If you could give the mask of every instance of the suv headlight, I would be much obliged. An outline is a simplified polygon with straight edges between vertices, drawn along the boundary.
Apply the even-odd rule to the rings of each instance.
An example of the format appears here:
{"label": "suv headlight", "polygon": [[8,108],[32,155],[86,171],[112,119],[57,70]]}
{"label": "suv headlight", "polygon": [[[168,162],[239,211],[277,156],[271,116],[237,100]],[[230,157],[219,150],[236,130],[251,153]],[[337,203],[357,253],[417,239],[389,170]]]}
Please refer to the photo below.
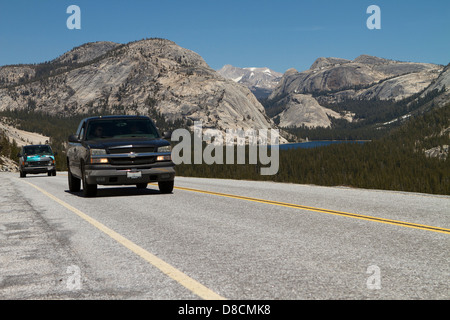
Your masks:
{"label": "suv headlight", "polygon": [[100,157],[107,154],[105,149],[90,149],[90,160],[91,164],[104,164],[109,162],[108,158],[104,157]]}

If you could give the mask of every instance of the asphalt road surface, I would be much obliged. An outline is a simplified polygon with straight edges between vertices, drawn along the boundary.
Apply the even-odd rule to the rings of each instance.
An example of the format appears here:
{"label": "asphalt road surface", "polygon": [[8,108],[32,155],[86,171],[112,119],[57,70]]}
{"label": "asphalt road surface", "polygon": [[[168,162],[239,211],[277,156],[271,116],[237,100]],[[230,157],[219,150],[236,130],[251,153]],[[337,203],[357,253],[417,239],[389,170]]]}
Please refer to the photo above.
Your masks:
{"label": "asphalt road surface", "polygon": [[99,187],[98,197],[85,199],[81,193],[68,192],[67,173],[61,172],[55,177],[37,175],[20,178],[18,173],[0,173],[0,299],[168,299],[172,300],[223,299],[239,300],[380,299],[449,299],[450,197],[424,194],[260,182],[176,177],[174,193],[161,195],[157,186],[150,185],[144,191],[131,186]]}

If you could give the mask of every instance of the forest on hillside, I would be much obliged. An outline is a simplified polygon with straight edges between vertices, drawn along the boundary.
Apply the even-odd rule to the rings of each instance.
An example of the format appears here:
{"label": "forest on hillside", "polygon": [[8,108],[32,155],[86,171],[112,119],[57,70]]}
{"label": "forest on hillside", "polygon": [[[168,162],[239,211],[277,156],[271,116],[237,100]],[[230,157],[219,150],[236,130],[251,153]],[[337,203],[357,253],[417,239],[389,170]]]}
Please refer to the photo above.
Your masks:
{"label": "forest on hillside", "polygon": [[[68,117],[60,115],[52,115],[47,113],[36,111],[30,108],[21,110],[6,110],[0,112],[0,118],[4,117],[12,121],[15,127],[26,131],[39,133],[51,138],[50,143],[53,150],[57,152],[56,161],[57,170],[62,171],[67,170],[65,151],[67,147],[68,140],[68,136],[75,133],[81,120],[87,117],[103,115],[100,113],[80,114]],[[148,109],[148,114],[161,132],[170,131],[179,128],[186,128],[187,124],[182,121],[171,122],[166,120],[161,113],[157,112],[153,106],[149,104]],[[0,154],[4,155],[9,158],[15,160],[18,148],[16,145],[0,132],[0,141],[4,147],[0,150]],[[121,114],[119,110],[117,114]]]}
{"label": "forest on hillside", "polygon": [[[317,93],[316,98],[324,100],[321,105],[334,111],[342,114],[349,113],[354,114],[352,123],[346,120],[329,117],[331,123],[331,127],[321,127],[311,128],[304,126],[282,128],[287,132],[295,136],[300,140],[307,138],[310,140],[370,140],[384,137],[391,129],[400,126],[402,121],[392,121],[392,120],[424,112],[423,107],[434,108],[432,101],[446,91],[445,86],[440,90],[435,89],[425,94],[426,89],[405,99],[399,101],[374,99],[370,100],[348,99],[335,103],[326,103],[325,97],[333,94],[329,92],[324,92],[319,95]],[[283,95],[273,100],[267,99],[260,99],[268,115],[274,119],[276,124],[279,119],[279,114],[286,108],[281,102],[286,95]]]}
{"label": "forest on hillside", "polygon": [[[443,159],[427,157],[424,151],[437,146],[450,145],[450,103],[444,107],[434,109],[407,121],[384,136],[363,144],[349,143],[332,145],[313,149],[292,149],[279,151],[279,169],[277,174],[269,176],[261,175],[261,165],[248,165],[248,156],[245,164],[181,164],[176,166],[177,175],[201,177],[258,180],[330,186],[344,186],[362,188],[407,191],[450,195],[450,156]],[[44,134],[51,137],[52,148],[58,152],[57,163],[57,170],[66,170],[65,149],[68,135],[75,132],[80,120],[88,115],[79,115],[68,118],[28,111],[3,111],[0,116],[15,119],[17,128]],[[3,148],[0,152],[14,160],[16,153],[14,147],[5,137],[0,137]],[[175,128],[173,123],[166,123],[161,117],[158,124],[168,130]]]}
{"label": "forest on hillside", "polygon": [[280,165],[278,173],[272,176],[260,176],[261,165],[187,165],[183,164],[177,166],[177,174],[189,176],[272,181],[330,186],[346,186],[350,187],[418,192],[450,195],[450,156],[444,160],[427,157],[424,151],[437,146],[450,145],[450,138],[448,130],[450,126],[450,104],[445,107],[428,112],[409,121],[386,136],[363,144],[351,143],[337,144],[311,149],[298,149],[280,150]]}
{"label": "forest on hillside", "polygon": [[436,146],[450,145],[449,133],[440,134],[450,127],[450,104],[443,108],[433,110],[410,121],[401,127],[396,129],[386,137],[362,144],[352,143],[338,144],[311,149],[300,149],[280,150],[280,167],[277,175],[271,176],[260,176],[261,166],[254,165],[179,165],[176,172],[181,175],[204,177],[261,180],[331,186],[345,186],[363,188],[406,191],[442,194],[450,194],[450,159],[441,160],[436,158],[428,158],[423,151]]}

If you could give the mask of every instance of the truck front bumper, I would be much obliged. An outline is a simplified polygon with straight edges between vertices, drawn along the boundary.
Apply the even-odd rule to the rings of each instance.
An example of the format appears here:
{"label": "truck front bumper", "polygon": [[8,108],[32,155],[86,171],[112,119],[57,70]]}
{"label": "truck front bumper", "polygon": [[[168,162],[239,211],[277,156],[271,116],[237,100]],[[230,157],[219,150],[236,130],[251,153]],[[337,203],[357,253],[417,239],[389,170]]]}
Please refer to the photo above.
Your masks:
{"label": "truck front bumper", "polygon": [[175,170],[173,166],[161,166],[149,168],[124,169],[110,168],[89,168],[92,166],[87,166],[85,170],[86,181],[88,184],[111,185],[131,185],[162,181],[173,181],[175,177]]}
{"label": "truck front bumper", "polygon": [[24,166],[26,167],[21,167],[20,170],[21,171],[24,173],[29,174],[38,174],[52,172],[56,170],[55,167],[56,166],[38,166],[40,167],[34,166]]}

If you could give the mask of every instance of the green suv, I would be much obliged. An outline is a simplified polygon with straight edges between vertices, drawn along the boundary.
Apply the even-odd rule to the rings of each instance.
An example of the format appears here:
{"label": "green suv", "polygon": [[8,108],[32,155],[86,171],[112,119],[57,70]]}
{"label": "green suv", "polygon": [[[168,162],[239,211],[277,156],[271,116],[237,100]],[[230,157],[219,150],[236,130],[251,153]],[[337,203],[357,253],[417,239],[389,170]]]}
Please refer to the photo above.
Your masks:
{"label": "green suv", "polygon": [[23,178],[28,174],[37,174],[46,173],[50,176],[56,176],[55,157],[56,153],[54,153],[49,145],[28,145],[22,147],[21,150],[17,156],[19,157],[19,167],[20,177]]}

